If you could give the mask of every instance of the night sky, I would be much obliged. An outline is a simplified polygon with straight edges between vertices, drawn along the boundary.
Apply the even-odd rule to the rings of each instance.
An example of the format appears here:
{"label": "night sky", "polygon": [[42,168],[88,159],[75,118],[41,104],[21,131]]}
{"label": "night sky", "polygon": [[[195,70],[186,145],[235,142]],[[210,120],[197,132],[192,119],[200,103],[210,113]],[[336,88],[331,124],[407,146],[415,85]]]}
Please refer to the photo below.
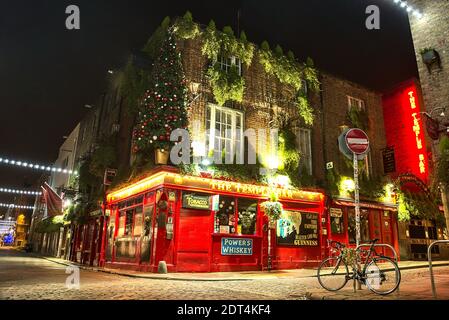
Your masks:
{"label": "night sky", "polygon": [[[87,111],[84,104],[94,104],[106,85],[108,69],[121,67],[125,62],[127,55],[132,51],[140,49],[164,17],[182,15],[187,9],[192,12],[195,20],[205,25],[213,18],[219,28],[229,24],[237,31],[237,13],[240,8],[240,29],[245,31],[250,41],[260,44],[265,39],[273,46],[280,44],[286,51],[290,49],[301,59],[311,56],[319,68],[377,90],[383,90],[397,83],[417,75],[417,70],[407,14],[390,0],[308,0],[294,1],[280,0],[272,1],[250,0],[231,1],[193,0],[172,1],[128,0],[0,0],[0,157],[29,161],[46,165],[55,161],[64,136],[69,134]],[[0,163],[0,187],[21,188],[33,184],[39,175],[30,169],[15,169]],[[381,8],[381,30],[370,31],[365,28],[365,8],[373,3]],[[81,13],[81,30],[70,31],[65,28],[65,8],[72,4],[79,5]],[[14,197],[0,194],[0,202],[14,203]]]}

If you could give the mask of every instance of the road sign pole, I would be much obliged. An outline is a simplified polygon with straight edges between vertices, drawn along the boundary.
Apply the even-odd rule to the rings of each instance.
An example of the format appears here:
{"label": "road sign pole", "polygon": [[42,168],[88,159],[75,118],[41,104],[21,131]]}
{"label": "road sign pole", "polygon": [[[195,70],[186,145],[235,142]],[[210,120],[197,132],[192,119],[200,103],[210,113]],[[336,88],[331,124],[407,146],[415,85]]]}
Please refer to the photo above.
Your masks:
{"label": "road sign pole", "polygon": [[[354,177],[354,184],[355,188],[354,193],[355,215],[356,229],[356,246],[357,248],[360,244],[361,237],[360,230],[360,209],[359,186],[359,179],[358,158],[356,153],[353,153],[353,157]],[[357,270],[360,271],[360,262],[359,255],[356,254],[356,258]],[[360,282],[358,282],[358,288],[360,291],[361,287]]]}

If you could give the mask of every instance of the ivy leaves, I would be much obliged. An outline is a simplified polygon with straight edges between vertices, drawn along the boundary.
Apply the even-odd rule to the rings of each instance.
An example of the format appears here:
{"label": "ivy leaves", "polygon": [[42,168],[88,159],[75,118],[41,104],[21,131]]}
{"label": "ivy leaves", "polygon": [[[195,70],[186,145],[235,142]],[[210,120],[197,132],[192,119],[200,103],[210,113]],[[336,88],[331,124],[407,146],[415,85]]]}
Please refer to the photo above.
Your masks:
{"label": "ivy leaves", "polygon": [[443,184],[447,186],[449,186],[449,137],[445,136],[443,136],[440,141],[439,146],[440,156],[437,167],[437,171],[438,181]]}
{"label": "ivy leaves", "polygon": [[187,40],[188,39],[193,39],[197,37],[201,33],[198,24],[196,24],[193,20],[192,14],[188,11],[187,11],[184,16],[176,21],[174,25],[173,31],[175,35],[181,39]]}
{"label": "ivy leaves", "polygon": [[299,114],[304,121],[306,125],[312,125],[314,118],[313,110],[310,106],[304,86],[304,81],[306,82],[308,87],[314,91],[319,90],[319,86],[318,73],[314,67],[312,59],[308,58],[306,63],[302,65],[296,61],[294,55],[290,50],[285,56],[282,49],[278,44],[273,53],[270,48],[268,42],[264,41],[259,52],[259,61],[264,68],[266,73],[277,78],[282,83],[292,87],[297,93],[295,101]]}
{"label": "ivy leaves", "polygon": [[225,27],[221,33],[217,32],[215,24],[212,19],[203,35],[202,54],[212,61],[207,71],[207,75],[209,79],[215,99],[219,105],[223,105],[226,101],[230,100],[242,102],[244,93],[245,83],[244,79],[239,73],[237,66],[232,66],[228,71],[222,70],[218,61],[220,55],[227,57],[235,57],[241,61],[244,65],[249,66],[252,61],[254,53],[254,46],[247,41],[245,33],[243,31],[239,40],[237,40],[231,27]]}
{"label": "ivy leaves", "polygon": [[355,127],[363,130],[367,130],[368,128],[368,115],[366,111],[362,109],[352,106],[348,112],[347,117],[351,124]]}
{"label": "ivy leaves", "polygon": [[213,94],[216,100],[219,105],[223,105],[227,100],[233,100],[238,102],[242,102],[244,93],[245,86],[245,82],[243,78],[239,75],[238,70],[236,66],[232,66],[227,72],[220,67],[219,63],[216,63],[208,69],[207,73],[212,89]]}

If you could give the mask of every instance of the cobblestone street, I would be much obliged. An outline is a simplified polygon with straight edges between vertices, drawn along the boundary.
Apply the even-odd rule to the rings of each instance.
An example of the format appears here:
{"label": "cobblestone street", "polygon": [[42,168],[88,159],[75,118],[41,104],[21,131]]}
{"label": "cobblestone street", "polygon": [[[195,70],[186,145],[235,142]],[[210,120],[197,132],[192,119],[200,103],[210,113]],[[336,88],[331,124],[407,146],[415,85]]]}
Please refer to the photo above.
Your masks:
{"label": "cobblestone street", "polygon": [[[249,300],[258,300],[297,299],[304,300],[306,295],[313,299],[431,299],[431,293],[427,269],[411,270],[402,271],[403,279],[400,293],[382,297],[369,292],[366,288],[355,295],[352,291],[352,287],[349,283],[344,289],[335,294],[320,289],[316,277],[287,277],[276,279],[258,279],[231,281],[190,281],[146,279],[123,276],[87,270],[80,270],[80,289],[67,289],[66,284],[66,266],[14,250],[0,249],[0,299],[31,299],[70,300],[94,300],[98,299],[111,300],[143,299],[148,300]],[[436,271],[437,277],[437,287],[441,298],[449,298],[449,267],[437,267]]]}

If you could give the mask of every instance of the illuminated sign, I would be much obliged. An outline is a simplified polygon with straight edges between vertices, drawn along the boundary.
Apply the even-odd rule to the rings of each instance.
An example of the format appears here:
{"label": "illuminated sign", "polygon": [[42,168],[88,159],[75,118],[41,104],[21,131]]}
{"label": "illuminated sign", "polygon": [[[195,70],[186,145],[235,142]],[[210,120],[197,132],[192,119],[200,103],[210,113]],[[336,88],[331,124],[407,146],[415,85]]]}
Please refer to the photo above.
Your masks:
{"label": "illuminated sign", "polygon": [[198,209],[205,210],[209,210],[210,208],[210,196],[198,195],[190,193],[186,194],[183,194],[183,208]]}
{"label": "illuminated sign", "polygon": [[149,190],[154,187],[164,185],[175,188],[176,187],[188,188],[189,191],[205,192],[212,193],[224,193],[245,194],[254,196],[260,198],[265,198],[269,197],[271,193],[276,193],[281,200],[297,200],[317,202],[321,202],[324,198],[323,193],[287,188],[276,188],[263,185],[247,184],[193,176],[183,176],[179,174],[170,172],[159,172],[129,186],[112,192],[107,195],[108,202],[113,202],[125,199],[129,197]]}
{"label": "illuminated sign", "polygon": [[409,104],[412,111],[416,111],[411,114],[412,120],[412,129],[414,133],[415,137],[416,145],[416,149],[419,151],[417,156],[418,160],[419,171],[421,174],[425,174],[427,165],[426,166],[426,161],[423,148],[423,139],[424,141],[422,123],[421,118],[419,112],[419,108],[417,111],[417,106],[415,93],[412,89],[408,93]]}
{"label": "illuminated sign", "polygon": [[384,172],[391,175],[395,178],[403,174],[412,174],[427,183],[429,179],[429,167],[427,151],[425,131],[422,114],[421,99],[417,84],[413,79],[400,85],[394,90],[383,95],[383,107],[384,123],[386,135],[386,144],[390,148],[384,152]]}
{"label": "illuminated sign", "polygon": [[222,238],[221,245],[221,255],[252,255],[253,253],[253,240],[251,239],[239,238]]}

